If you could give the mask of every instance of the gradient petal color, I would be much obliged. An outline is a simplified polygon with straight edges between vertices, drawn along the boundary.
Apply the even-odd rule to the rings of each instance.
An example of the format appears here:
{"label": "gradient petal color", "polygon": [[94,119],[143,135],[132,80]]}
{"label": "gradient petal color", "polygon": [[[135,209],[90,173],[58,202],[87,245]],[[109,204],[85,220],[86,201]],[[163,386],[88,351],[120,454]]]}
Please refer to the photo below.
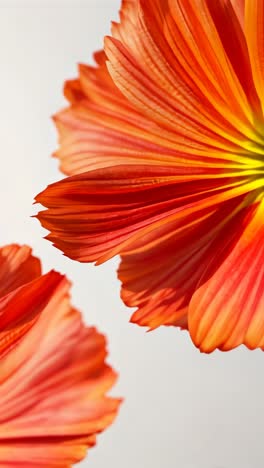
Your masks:
{"label": "gradient petal color", "polygon": [[120,401],[106,396],[106,392],[111,388],[116,378],[114,371],[105,363],[106,353],[105,338],[94,329],[85,327],[78,311],[71,306],[69,299],[69,285],[68,279],[54,271],[42,276],[39,260],[31,255],[31,248],[24,246],[10,245],[0,249],[0,270],[1,286],[0,309],[0,398],[1,402],[0,423],[0,465],[4,467],[68,467],[84,458],[87,449],[95,444],[97,434],[106,428],[113,420],[116,415]]}
{"label": "gradient petal color", "polygon": [[38,213],[39,220],[50,233],[47,237],[68,256],[79,261],[100,263],[120,253],[122,259],[118,274],[122,284],[122,297],[126,305],[137,308],[131,320],[152,329],[162,325],[174,325],[188,329],[194,342],[202,351],[210,352],[217,348],[229,350],[243,343],[251,349],[264,346],[264,330],[262,326],[264,255],[260,247],[262,241],[264,173],[264,121],[263,117],[264,95],[264,0],[124,0],[120,14],[120,23],[112,23],[112,36],[105,39],[105,51],[95,54],[96,67],[80,65],[78,78],[65,84],[65,94],[71,105],[54,116],[60,139],[60,146],[56,154],[60,161],[62,171],[70,177],[51,185],[35,199],[48,209]]}

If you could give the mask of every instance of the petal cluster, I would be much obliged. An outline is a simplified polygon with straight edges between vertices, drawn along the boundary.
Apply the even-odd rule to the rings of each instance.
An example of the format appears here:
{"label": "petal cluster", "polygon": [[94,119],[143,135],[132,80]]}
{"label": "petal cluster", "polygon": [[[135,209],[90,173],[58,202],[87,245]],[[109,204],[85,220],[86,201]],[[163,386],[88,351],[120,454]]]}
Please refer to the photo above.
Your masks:
{"label": "petal cluster", "polygon": [[162,325],[173,325],[188,329],[194,344],[206,353],[217,349],[228,350],[244,344],[251,349],[264,347],[264,226],[263,222],[264,154],[264,0],[123,0],[119,23],[112,24],[112,36],[105,39],[105,50],[95,54],[96,67],[80,65],[78,79],[66,82],[65,93],[70,105],[55,116],[61,144],[56,154],[67,178],[50,186],[35,199],[47,208],[37,215],[43,226],[50,231],[48,238],[69,257],[84,262],[102,262],[118,254],[122,256],[118,275],[122,283],[122,297],[126,305],[137,308],[131,321],[152,329]]}
{"label": "petal cluster", "polygon": [[0,407],[0,465],[7,467],[55,467],[68,468],[85,456],[87,449],[96,443],[96,434],[102,431],[114,420],[120,400],[107,397],[106,393],[112,386],[116,378],[114,371],[105,363],[106,354],[105,339],[93,328],[88,328],[84,326],[79,312],[71,306],[69,298],[69,285],[68,279],[54,271],[42,276],[39,260],[32,256],[30,247],[25,246],[10,245],[0,249]]}

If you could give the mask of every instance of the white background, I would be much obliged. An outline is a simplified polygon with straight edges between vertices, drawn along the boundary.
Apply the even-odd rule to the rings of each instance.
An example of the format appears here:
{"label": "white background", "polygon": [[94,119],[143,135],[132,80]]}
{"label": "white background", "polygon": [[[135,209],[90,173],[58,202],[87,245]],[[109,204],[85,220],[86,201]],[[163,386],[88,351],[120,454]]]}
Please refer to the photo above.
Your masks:
{"label": "white background", "polygon": [[126,398],[115,425],[98,438],[98,444],[81,466],[102,468],[264,468],[263,430],[264,410],[264,356],[260,351],[252,352],[242,349],[225,354],[217,352],[209,356],[200,354],[193,346],[187,334],[172,328],[163,328],[151,333],[129,323],[130,311],[123,306],[119,297],[119,286],[115,272],[118,258],[98,268],[70,261],[43,239],[44,231],[36,220],[29,217],[36,211],[32,206],[33,197],[49,183],[62,177],[57,168],[57,161],[49,157],[56,146],[56,134],[49,116],[65,105],[62,93],[63,80],[76,76],[76,62],[91,62],[91,53],[101,47],[104,34],[109,32],[110,19],[117,19],[119,0],[72,0],[28,1],[0,0],[0,140],[1,162],[0,181],[1,193],[0,243],[16,242],[32,244],[36,254],[42,258],[45,271],[55,268],[68,275],[74,282],[72,293],[74,304],[83,311],[87,323],[97,325],[108,337],[111,362],[120,373],[120,380],[112,393]]}

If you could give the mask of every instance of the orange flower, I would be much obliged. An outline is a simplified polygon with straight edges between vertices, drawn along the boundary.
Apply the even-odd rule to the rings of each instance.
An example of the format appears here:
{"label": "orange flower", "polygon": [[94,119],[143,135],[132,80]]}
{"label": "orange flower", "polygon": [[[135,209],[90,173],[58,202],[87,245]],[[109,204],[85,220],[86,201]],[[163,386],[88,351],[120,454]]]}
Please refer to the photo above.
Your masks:
{"label": "orange flower", "polygon": [[194,344],[206,353],[216,349],[229,350],[243,344],[251,349],[264,346],[264,118],[264,0],[125,0],[122,6],[120,24],[113,23],[112,36],[105,39],[105,53],[96,53],[97,68],[80,65],[79,78],[66,83],[65,92],[71,106],[54,117],[60,136],[60,148],[56,154],[65,173],[73,176],[52,185],[36,198],[48,209],[38,215],[41,222],[51,233],[48,238],[69,257],[85,262],[102,262],[117,254],[123,256],[118,275],[122,282],[122,297],[126,304],[137,308],[131,321],[153,328],[163,325],[173,325],[189,329]]}
{"label": "orange flower", "polygon": [[69,304],[69,284],[68,279],[54,271],[42,276],[39,260],[31,255],[30,247],[11,245],[0,249],[0,399],[1,403],[0,420],[0,465],[16,467],[60,467],[67,468],[84,457],[87,448],[95,444],[96,434],[106,428],[113,420],[120,401],[105,396],[106,391],[111,388],[116,378],[115,372],[105,364],[106,351],[104,337],[93,328],[86,328],[83,324],[79,312]]}

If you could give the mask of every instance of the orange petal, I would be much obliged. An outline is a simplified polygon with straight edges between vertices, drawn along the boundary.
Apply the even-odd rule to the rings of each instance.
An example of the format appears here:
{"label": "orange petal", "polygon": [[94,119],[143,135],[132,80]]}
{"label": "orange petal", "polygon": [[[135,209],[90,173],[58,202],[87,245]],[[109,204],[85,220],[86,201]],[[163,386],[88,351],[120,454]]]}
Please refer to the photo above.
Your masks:
{"label": "orange petal", "polygon": [[[216,239],[221,239],[223,228],[233,230],[243,213],[243,207],[250,203],[251,195],[248,194],[256,182],[222,188],[216,185],[215,179],[201,180],[187,182],[189,174],[184,175],[185,182],[181,182],[181,176],[174,168],[150,166],[117,166],[119,167],[94,171],[66,179],[51,186],[36,198],[49,209],[38,215],[44,227],[52,231],[48,238],[69,256],[80,261],[95,261],[99,263],[118,253],[122,253],[122,263],[119,272],[119,277],[123,284],[122,297],[126,304],[132,307],[138,307],[138,311],[133,315],[132,320],[138,324],[152,328],[162,325],[175,325],[186,326],[188,306],[197,284],[215,249]],[[189,193],[190,188],[196,187],[195,193]]]}
{"label": "orange petal", "polygon": [[[233,231],[229,229],[222,237],[202,277],[190,304],[189,317],[189,329],[194,342],[203,352],[210,352],[217,348],[227,351],[244,343],[249,349],[264,348],[264,270],[263,266],[264,250],[264,230],[263,226],[264,202],[248,207],[244,221],[239,223]],[[218,264],[221,257],[221,265]]]}
{"label": "orange petal", "polygon": [[245,31],[251,63],[252,70],[256,88],[262,104],[262,109],[264,112],[264,69],[263,65],[264,61],[264,4],[262,0],[245,0]]}
{"label": "orange petal", "polygon": [[[192,140],[190,145],[186,139],[186,126],[180,130],[180,121],[176,129],[167,129],[150,120],[147,116],[138,112],[118,90],[114,85],[106,69],[105,64],[101,64],[99,69],[80,65],[80,77],[78,85],[83,91],[82,99],[76,91],[76,80],[66,83],[65,93],[72,103],[71,107],[57,114],[54,119],[58,129],[60,138],[60,147],[55,154],[60,160],[62,170],[67,174],[77,174],[89,170],[121,164],[140,164],[153,163],[158,164],[171,163],[186,164],[185,153],[191,155],[195,165],[199,164],[199,154],[205,155],[209,164],[217,163],[216,158],[208,160],[211,156],[211,149],[205,146],[196,133],[194,142],[193,132],[194,122],[189,122]],[[234,152],[235,144],[227,142],[224,138],[218,138],[215,134],[211,134],[210,143],[215,145],[222,149]],[[236,165],[240,163],[235,156],[220,151],[218,165],[223,166],[223,160],[229,160]],[[234,142],[239,143],[237,137]],[[197,121],[201,120],[199,115]],[[208,131],[205,135],[207,139]]]}
{"label": "orange petal", "polygon": [[[122,257],[122,261],[119,270],[119,278],[122,283],[121,297],[128,306],[139,308],[132,316],[132,321],[152,329],[162,325],[175,325],[184,328],[188,328],[188,316],[189,304],[199,282],[223,236],[226,231],[232,230],[244,217],[243,205],[247,203],[245,198],[241,197],[224,203],[216,209],[204,210],[195,216],[191,213],[181,225],[178,220],[158,228],[129,249]],[[221,265],[221,258],[219,258],[217,265]]]}
{"label": "orange petal", "polygon": [[1,402],[0,423],[0,465],[5,466],[60,467],[67,468],[84,457],[87,447],[95,445],[95,436],[109,425],[115,417],[120,401],[106,396],[106,392],[111,388],[116,378],[114,371],[105,363],[106,353],[105,338],[94,329],[85,327],[78,312],[71,305],[69,299],[69,282],[59,273],[51,272],[24,285],[0,299],[1,314],[0,327],[0,345],[2,334],[8,331],[8,339],[13,337],[21,328],[21,324],[29,324],[13,345],[5,347],[5,353],[0,356],[0,398]]}
{"label": "orange petal", "polygon": [[[79,79],[66,82],[65,95],[72,105],[56,115],[54,119],[58,129],[60,146],[55,154],[60,160],[62,171],[69,175],[119,164],[173,163],[199,162],[199,155],[206,157],[208,164],[227,161],[239,165],[248,154],[248,138],[251,147],[261,141],[253,126],[255,122],[249,104],[255,106],[258,113],[259,102],[254,86],[245,38],[229,1],[220,2],[217,20],[211,17],[205,1],[198,5],[194,13],[190,7],[183,5],[188,15],[192,13],[194,24],[202,30],[207,48],[211,48],[212,36],[215,42],[217,69],[208,81],[208,64],[197,62],[197,55],[190,46],[181,51],[180,44],[184,47],[185,35],[189,35],[189,29],[179,31],[173,5],[167,12],[163,2],[156,0],[156,7],[146,0],[140,6],[138,2],[124,2],[121,14],[121,25],[113,24],[113,38],[106,38],[106,50],[108,57],[108,65],[113,81],[107,70],[105,53],[100,52],[95,55],[97,67],[79,65]],[[200,24],[197,14],[202,8],[208,17],[206,25]],[[204,54],[203,61],[212,60],[211,54]],[[196,46],[204,47],[201,36]],[[232,41],[225,40],[230,33],[234,36]],[[177,47],[173,44],[177,33]],[[232,99],[228,100],[227,88]],[[211,68],[216,68],[216,64],[211,64]],[[232,107],[235,93],[237,97]],[[221,28],[223,21],[226,26]]]}
{"label": "orange petal", "polygon": [[[188,130],[188,139],[197,140],[195,133],[200,133],[200,139],[204,136],[206,143],[210,137],[209,129],[228,139],[238,131],[252,138],[251,126],[254,122],[243,84],[238,78],[237,71],[241,77],[251,74],[247,49],[243,34],[233,10],[230,1],[218,2],[218,14],[224,16],[228,7],[226,33],[232,28],[232,40],[239,45],[236,55],[231,53],[232,46],[227,46],[224,36],[220,34],[205,0],[183,0],[164,2],[160,0],[155,0],[154,5],[152,0],[145,0],[135,3],[134,13],[123,17],[116,35],[116,27],[113,32],[114,38],[106,39],[106,52],[109,59],[108,68],[115,83],[132,104],[144,115],[155,121],[167,130],[173,128],[178,138]],[[164,28],[167,45],[164,45]]]}
{"label": "orange petal", "polygon": [[39,259],[31,255],[31,248],[27,246],[19,246],[15,244],[11,244],[0,248],[0,297],[8,293],[24,284],[33,280],[41,275],[41,267]]}
{"label": "orange petal", "polygon": [[54,290],[57,286],[57,284],[60,279],[56,273],[52,271],[48,274],[42,276],[16,289],[10,293],[0,298],[0,353],[4,353],[16,343],[32,326],[35,323],[47,301],[48,296],[53,294]]}
{"label": "orange petal", "polygon": [[[208,8],[212,17],[225,51],[240,82],[251,105],[252,110],[254,110],[256,114],[261,114],[260,102],[255,88],[247,46],[245,35],[240,23],[239,22],[244,11],[244,7],[241,1],[237,2],[234,6],[234,11],[230,0],[218,0],[218,2],[214,2],[207,0]],[[232,40],[229,39],[232,35]]]}
{"label": "orange petal", "polygon": [[242,27],[242,28],[244,27],[244,23],[245,5],[245,0],[231,0],[231,2],[239,20]]}
{"label": "orange petal", "polygon": [[[57,115],[55,119],[60,133],[60,148],[56,154],[61,159],[63,171],[69,174],[77,174],[96,169],[111,168],[107,174],[114,172],[117,165],[142,165],[142,173],[147,166],[173,166],[187,180],[211,177],[210,171],[214,171],[215,178],[257,174],[262,164],[259,160],[259,150],[260,137],[252,126],[254,122],[250,105],[259,106],[252,77],[246,43],[242,30],[229,0],[220,0],[217,11],[207,0],[196,0],[194,7],[190,1],[165,4],[159,0],[154,2],[144,1],[123,2],[121,13],[121,24],[113,24],[113,37],[106,40],[108,65],[113,81],[107,71],[104,52],[100,52],[95,55],[98,67],[94,68],[80,65],[80,78],[66,83],[65,94],[71,103],[70,107]],[[87,226],[83,218],[91,213],[88,207],[85,213],[84,199],[73,205],[73,216],[61,223],[61,218],[67,211],[61,199],[56,201],[56,191],[49,189],[58,208],[39,216],[47,228],[53,231],[49,238],[69,256],[86,261],[94,261],[100,257],[100,251],[92,253],[87,251],[88,246],[95,242],[87,220]],[[47,192],[36,199],[50,208]],[[197,38],[197,45],[190,41],[190,27]],[[102,244],[109,235],[108,229],[97,241]],[[209,54],[196,54],[197,47],[205,48]],[[234,37],[232,44],[225,39],[231,31]],[[82,192],[81,179],[76,184],[76,191]],[[79,247],[76,238],[71,245],[71,235],[78,235]],[[177,33],[177,44],[175,44],[171,29]],[[117,244],[119,235],[113,232]],[[72,191],[72,179],[68,187]],[[54,215],[58,215],[58,226]],[[76,219],[80,212],[80,222]],[[212,55],[212,42],[215,47]],[[183,13],[186,20],[182,22]],[[84,198],[88,201],[88,193]]]}
{"label": "orange petal", "polygon": [[102,262],[117,254],[121,253],[138,238],[142,238],[164,224],[168,225],[175,220],[182,223],[188,217],[225,201],[247,193],[258,184],[262,185],[262,180],[256,183],[250,179],[236,178],[232,181],[229,177],[214,177],[214,172],[210,173],[209,168],[207,176],[200,174],[200,170],[177,168],[173,166],[119,166],[93,171],[68,178],[51,185],[43,192],[36,197],[36,201],[49,208],[37,215],[43,226],[52,233],[47,238],[71,258],[85,262],[92,261]]}
{"label": "orange petal", "polygon": [[[123,283],[122,296],[127,305],[139,308],[131,318],[138,323],[153,328],[162,324],[172,324],[187,327],[188,306],[200,280],[219,247],[227,229],[239,235],[236,223],[238,219],[243,222],[245,213],[250,205],[255,203],[264,184],[263,173],[263,119],[261,97],[253,65],[254,49],[250,44],[256,10],[242,0],[123,0],[120,15],[120,23],[112,23],[112,36],[105,39],[105,52],[96,53],[96,67],[80,65],[78,78],[66,83],[65,94],[71,105],[55,117],[60,136],[60,147],[57,153],[65,173],[76,175],[48,187],[35,199],[48,208],[37,215],[43,226],[50,231],[48,238],[69,257],[79,261],[100,263],[120,253],[123,261],[118,274]],[[217,258],[217,266],[221,268],[221,259]]]}

